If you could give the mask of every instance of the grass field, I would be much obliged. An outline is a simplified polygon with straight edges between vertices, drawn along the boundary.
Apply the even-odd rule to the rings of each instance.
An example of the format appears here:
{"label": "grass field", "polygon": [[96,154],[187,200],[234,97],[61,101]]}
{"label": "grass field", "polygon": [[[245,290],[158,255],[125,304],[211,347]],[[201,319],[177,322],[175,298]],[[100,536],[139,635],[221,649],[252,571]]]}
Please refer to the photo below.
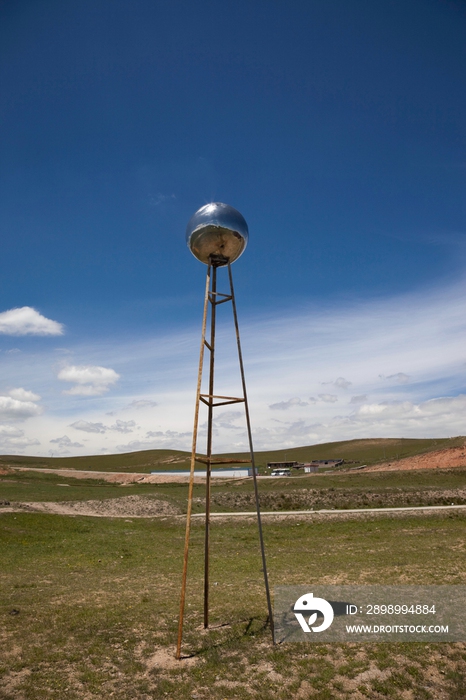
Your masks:
{"label": "grass field", "polygon": [[[291,697],[328,698],[463,698],[466,661],[464,644],[292,645],[273,647],[270,643],[254,523],[225,523],[212,526],[212,625],[226,625],[201,634],[202,526],[195,523],[192,541],[184,651],[194,662],[177,664],[169,658],[175,644],[183,537],[183,524],[169,520],[113,520],[26,514],[4,514],[1,519],[2,571],[2,687],[1,698],[193,698],[287,698]],[[423,518],[382,519],[353,522],[311,523],[293,522],[265,524],[271,584],[311,583],[464,583],[464,517],[457,516]]]}
{"label": "grass field", "polygon": [[[466,644],[271,644],[255,520],[212,522],[211,573],[211,630],[202,631],[203,525],[193,520],[183,653],[186,658],[178,663],[173,657],[176,640],[184,533],[183,518],[97,518],[0,511],[1,587],[0,602],[0,699],[10,700],[115,698],[119,700],[261,699],[416,700],[459,700],[465,698]],[[389,517],[381,515],[341,520],[265,519],[264,530],[271,585],[327,583],[465,584],[465,513],[444,514]],[[341,474],[260,481],[262,498],[269,498],[273,509],[279,510],[286,502],[313,490],[320,498],[354,503],[371,493],[383,505],[397,496],[423,498],[461,492],[465,483],[465,469],[401,473]],[[17,472],[0,480],[0,499],[14,501],[112,499],[129,493],[170,500],[184,511],[187,487],[181,484],[119,486],[95,480],[78,480],[34,472]],[[250,482],[214,485],[215,509],[226,509],[223,500],[230,498],[233,509],[250,494]],[[203,487],[196,487],[197,509],[203,510]]]}
{"label": "grass field", "polygon": [[[466,468],[457,468],[451,469],[411,471],[402,472],[340,473],[325,475],[301,475],[291,478],[260,479],[261,504],[264,510],[293,510],[327,508],[347,508],[388,506],[466,504]],[[13,471],[0,478],[0,499],[19,502],[36,501],[79,501],[97,499],[117,498],[123,495],[144,495],[163,498],[178,507],[180,513],[186,511],[186,484],[132,484],[123,486],[94,479],[82,479],[68,478],[50,473]],[[234,479],[218,483],[214,480],[212,486],[212,511],[255,510],[251,480]],[[205,511],[205,488],[201,483],[194,486],[194,512]]]}

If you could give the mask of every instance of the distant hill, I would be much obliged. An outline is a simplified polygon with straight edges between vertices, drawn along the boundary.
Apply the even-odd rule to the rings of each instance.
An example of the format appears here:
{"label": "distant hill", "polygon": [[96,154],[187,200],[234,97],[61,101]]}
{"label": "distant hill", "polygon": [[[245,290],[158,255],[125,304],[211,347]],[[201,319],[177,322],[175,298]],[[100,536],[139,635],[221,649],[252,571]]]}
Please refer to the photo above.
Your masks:
{"label": "distant hill", "polygon": [[[255,452],[256,465],[264,468],[267,462],[293,461],[306,462],[319,459],[343,459],[356,465],[372,465],[380,462],[391,461],[446,448],[463,446],[466,438],[461,436],[453,438],[427,439],[382,438],[345,441],[277,450]],[[96,471],[111,471],[148,473],[152,470],[171,470],[188,469],[190,462],[190,452],[175,450],[147,450],[145,451],[108,455],[77,457],[48,457],[0,456],[0,465],[25,466],[62,469],[66,468]],[[234,459],[249,459],[249,453],[225,453],[217,456]]]}

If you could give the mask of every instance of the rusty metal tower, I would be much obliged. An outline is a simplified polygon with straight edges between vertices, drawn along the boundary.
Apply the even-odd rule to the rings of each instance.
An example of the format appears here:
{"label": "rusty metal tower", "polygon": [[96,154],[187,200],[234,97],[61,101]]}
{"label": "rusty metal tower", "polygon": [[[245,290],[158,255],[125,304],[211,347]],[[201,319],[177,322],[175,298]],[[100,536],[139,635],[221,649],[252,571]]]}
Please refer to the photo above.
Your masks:
{"label": "rusty metal tower", "polygon": [[[249,411],[231,266],[234,261],[243,253],[248,241],[248,227],[242,215],[231,206],[221,203],[210,203],[199,209],[188,222],[186,236],[188,246],[195,257],[207,265],[207,269],[201,339],[191,458],[181,595],[176,659],[180,659],[181,653],[192,507],[195,470],[195,463],[200,462],[206,465],[206,494],[204,572],[204,629],[209,627],[209,571],[211,470],[213,465],[244,462],[252,465],[252,470],[260,546],[269,620],[273,636],[273,618],[262,529],[259,499]],[[232,304],[242,391],[242,395],[237,397],[215,395],[214,390],[216,316],[216,306],[228,302]],[[244,406],[250,455],[250,460],[228,460],[215,458],[212,453],[214,408],[241,402]],[[205,458],[196,455],[200,402],[207,406],[207,447]],[[225,266],[228,271],[229,290],[226,294],[217,292],[217,269]],[[201,393],[205,349],[210,353],[208,385],[208,393]],[[206,339],[206,332],[210,315],[210,338]]]}

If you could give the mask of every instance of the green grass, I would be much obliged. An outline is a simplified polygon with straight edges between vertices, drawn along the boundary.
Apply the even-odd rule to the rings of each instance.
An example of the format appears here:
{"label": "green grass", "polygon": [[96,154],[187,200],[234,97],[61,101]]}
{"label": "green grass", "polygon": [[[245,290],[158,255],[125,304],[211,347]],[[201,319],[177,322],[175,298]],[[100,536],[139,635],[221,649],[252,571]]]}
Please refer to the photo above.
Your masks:
{"label": "green grass", "polygon": [[[133,520],[58,516],[26,513],[0,515],[0,548],[2,553],[0,611],[0,699],[5,700],[117,698],[121,700],[170,698],[184,700],[195,697],[216,700],[225,698],[286,699],[293,697],[327,699],[371,698],[414,698],[460,700],[465,677],[466,651],[465,644],[356,644],[271,646],[267,618],[255,522],[212,523],[211,564],[211,624],[216,627],[205,634],[198,629],[202,621],[203,526],[194,521],[192,531],[183,653],[193,658],[193,665],[162,662],[172,655],[176,640],[184,531],[184,523],[171,519]],[[271,585],[326,583],[465,583],[464,556],[464,515],[441,516],[337,522],[265,522],[264,527]]]}
{"label": "green grass", "polygon": [[189,468],[190,456],[187,452],[172,450],[149,450],[122,454],[63,458],[57,457],[0,456],[0,465],[21,466],[39,468],[74,469],[89,471],[112,471],[149,473],[152,469],[182,469]]}
{"label": "green grass", "polygon": [[[466,670],[465,644],[353,644],[272,646],[268,629],[256,523],[252,521],[213,521],[211,532],[211,587],[210,606],[212,630],[202,632],[203,524],[193,520],[183,653],[194,661],[177,663],[172,659],[176,641],[185,523],[173,518],[152,519],[69,517],[32,513],[0,512],[0,700],[89,700],[106,697],[121,700],[200,699],[333,699],[458,700],[464,697]],[[265,520],[264,529],[271,586],[320,583],[405,584],[465,583],[464,550],[465,513],[392,517],[378,516],[342,521]],[[316,475],[260,480],[261,497],[273,507],[296,506],[309,493],[333,503],[351,503],[373,494],[382,506],[396,498],[429,497],[464,490],[465,468],[411,472]],[[23,501],[94,500],[137,494],[163,498],[186,508],[187,484],[121,486],[97,480],[68,479],[61,475],[27,471],[0,476],[0,499]],[[212,484],[213,510],[236,509],[252,492],[251,480]],[[195,512],[204,510],[205,486],[195,485]]]}
{"label": "green grass", "polygon": [[[463,446],[465,438],[461,436],[453,438],[431,439],[377,439],[355,440],[299,447],[282,450],[255,452],[256,464],[263,470],[267,462],[290,461],[308,462],[314,459],[342,459],[357,464],[372,464],[383,461],[389,461],[444,448]],[[46,457],[0,456],[0,465],[25,466],[40,468],[73,469],[97,471],[115,471],[148,473],[152,470],[170,470],[189,469],[190,453],[177,450],[149,450],[137,452],[111,455],[60,458]],[[233,459],[249,459],[249,453],[226,453],[218,456]]]}
{"label": "green grass", "polygon": [[[164,490],[162,485],[150,484],[132,484],[127,486],[108,482],[98,479],[78,479],[50,473],[44,473],[32,471],[22,471],[0,476],[0,500],[20,501],[61,501],[84,500],[115,498],[130,494],[143,495],[154,495]],[[186,486],[173,484],[170,489],[176,493],[178,487],[184,487],[184,496],[186,500]]]}
{"label": "green grass", "polygon": [[[291,510],[329,508],[347,508],[462,503],[466,502],[466,468],[398,472],[348,473],[338,473],[327,475],[301,475],[289,478],[260,479],[259,485],[262,509],[267,510]],[[37,501],[80,501],[115,498],[125,495],[148,495],[164,499],[178,506],[181,512],[186,512],[187,484],[139,484],[123,485],[110,483],[96,479],[82,479],[70,478],[57,474],[34,471],[13,471],[0,477],[0,501],[4,500],[20,502]],[[251,510],[255,508],[251,479],[245,480],[232,480],[218,484],[214,479],[212,487],[212,511]],[[205,508],[205,486],[197,483],[194,487],[194,512],[202,512]]]}
{"label": "green grass", "polygon": [[466,485],[466,468],[456,467],[449,469],[427,469],[403,471],[359,472],[334,473],[326,475],[314,474],[278,478],[276,477],[260,481],[261,490],[278,491],[290,490],[303,487],[316,488],[374,489],[380,490],[387,488],[413,489],[436,488],[458,488]]}

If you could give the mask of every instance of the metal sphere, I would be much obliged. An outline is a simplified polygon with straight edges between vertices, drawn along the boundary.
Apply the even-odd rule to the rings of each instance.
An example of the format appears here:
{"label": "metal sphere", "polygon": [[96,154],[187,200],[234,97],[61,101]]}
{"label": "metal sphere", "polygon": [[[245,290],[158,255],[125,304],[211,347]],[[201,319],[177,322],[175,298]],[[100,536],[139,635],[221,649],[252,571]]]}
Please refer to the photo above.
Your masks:
{"label": "metal sphere", "polygon": [[224,203],[215,202],[203,206],[192,216],[187,225],[186,234],[187,245],[195,257],[205,264],[212,264],[216,266],[223,266],[233,262],[240,257],[246,247],[249,233],[247,223],[239,211]]}

